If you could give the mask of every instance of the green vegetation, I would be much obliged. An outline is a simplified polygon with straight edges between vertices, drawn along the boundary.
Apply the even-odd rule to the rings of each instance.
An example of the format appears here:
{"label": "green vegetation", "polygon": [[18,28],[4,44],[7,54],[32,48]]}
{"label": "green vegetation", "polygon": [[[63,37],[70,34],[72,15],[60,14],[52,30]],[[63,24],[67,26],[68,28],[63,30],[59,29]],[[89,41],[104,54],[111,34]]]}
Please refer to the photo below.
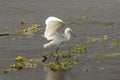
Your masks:
{"label": "green vegetation", "polygon": [[35,33],[39,31],[39,26],[41,25],[36,24],[32,24],[31,27],[20,29],[17,31],[19,34],[26,35],[33,35],[33,33]]}
{"label": "green vegetation", "polygon": [[116,40],[113,40],[110,44],[106,45],[106,48],[112,48],[120,46],[120,40],[118,39],[114,39]]}
{"label": "green vegetation", "polygon": [[[65,61],[61,61],[58,65],[56,62],[52,62],[46,63],[46,60],[50,58],[54,58],[55,56],[54,55],[56,54],[51,54],[49,55],[43,54],[40,59],[29,59],[25,58],[22,56],[17,56],[15,59],[15,63],[11,64],[8,68],[4,69],[4,72],[5,74],[11,71],[23,70],[25,68],[37,68],[37,67],[38,64],[42,64],[44,66],[48,66],[51,70],[55,72],[56,71],[63,69],[67,69],[68,66],[69,68],[69,66],[77,64],[77,62],[72,60],[72,58],[70,57],[67,57],[69,56],[65,54],[64,56],[64,54],[60,55],[58,55],[62,58],[60,59],[65,58],[67,59]],[[68,55],[70,56],[70,54]]]}
{"label": "green vegetation", "polygon": [[83,72],[88,72],[90,70],[87,68],[83,68]]}
{"label": "green vegetation", "polygon": [[110,59],[115,57],[120,56],[120,53],[110,53],[108,54],[104,54],[98,55],[98,58],[96,60],[97,63],[102,61]]}
{"label": "green vegetation", "polygon": [[[79,26],[83,25],[84,24],[88,24],[88,25],[92,24],[96,25],[109,26],[114,27],[118,24],[119,24],[117,21],[113,20],[106,21],[98,19],[92,19],[84,15],[76,19],[74,19],[68,20],[68,24],[73,24]],[[87,8],[84,8],[84,10],[87,10]]]}
{"label": "green vegetation", "polygon": [[86,43],[89,43],[94,42],[92,43],[96,42],[100,42],[108,40],[108,36],[107,35],[103,35],[103,36],[97,38],[95,37],[85,37],[87,38]]}
{"label": "green vegetation", "polygon": [[[91,36],[86,37],[82,45],[81,43],[76,44],[76,46],[72,47],[70,51],[62,52],[58,53],[58,55],[60,59],[60,60],[59,64],[54,61],[49,61],[49,59],[51,59],[52,57],[52,59],[56,58],[56,54],[55,53],[47,54],[49,53],[44,53],[40,56],[38,57],[40,58],[33,59],[31,58],[29,59],[24,56],[21,56],[19,55],[15,58],[13,63],[3,70],[3,71],[5,74],[12,71],[18,71],[29,68],[36,69],[39,65],[40,64],[44,66],[47,66],[51,71],[55,72],[61,70],[65,70],[72,66],[77,65],[79,61],[74,59],[74,57],[78,56],[79,55],[83,55],[87,53],[88,53],[88,49],[89,43],[92,44],[96,44],[97,42],[101,43],[106,41],[110,39],[110,36],[109,36],[105,34],[100,36],[95,37],[91,37]],[[90,24],[97,24],[105,26],[112,26],[112,27],[116,25],[116,21],[113,20],[106,22],[103,21],[98,19],[91,19],[86,16],[82,16],[82,17],[79,18],[81,19],[71,20],[70,19],[69,24],[72,24],[79,25],[79,26],[85,23]],[[40,25],[36,24],[34,24],[28,25],[24,19],[22,19],[21,21],[20,19],[20,24],[22,28],[21,28],[17,30],[17,34],[31,36],[33,36],[33,34],[39,31],[40,31]],[[95,55],[98,57],[95,60],[96,63],[104,61],[115,57],[120,56],[120,53],[111,53],[107,54],[101,53],[103,54]],[[103,45],[104,49],[110,49],[115,47],[120,46],[120,41],[119,39],[115,39],[111,42],[107,43],[109,45]],[[87,72],[90,70],[86,67],[83,67],[82,70],[83,72]],[[99,70],[103,70],[105,69],[104,67],[100,67]],[[89,9],[87,8],[82,9],[85,11],[86,11]],[[12,38],[12,40],[15,40],[15,38]],[[6,34],[9,35],[9,33]]]}
{"label": "green vegetation", "polygon": [[56,71],[61,70],[65,69],[64,70],[68,68],[70,65],[74,65],[78,63],[71,60],[66,60],[68,61],[63,61],[59,64],[55,63],[56,62],[51,62],[48,64],[47,65],[51,70],[55,72]]}
{"label": "green vegetation", "polygon": [[82,53],[80,54],[84,53],[87,53],[87,47],[86,46],[78,45],[72,49],[71,52],[74,53]]}
{"label": "green vegetation", "polygon": [[8,68],[5,68],[3,72],[6,74],[7,73],[11,71],[15,71],[22,70],[25,68],[37,68],[37,62],[41,61],[38,59],[29,59],[25,58],[22,56],[17,56],[14,61],[15,61],[15,62],[11,64]]}

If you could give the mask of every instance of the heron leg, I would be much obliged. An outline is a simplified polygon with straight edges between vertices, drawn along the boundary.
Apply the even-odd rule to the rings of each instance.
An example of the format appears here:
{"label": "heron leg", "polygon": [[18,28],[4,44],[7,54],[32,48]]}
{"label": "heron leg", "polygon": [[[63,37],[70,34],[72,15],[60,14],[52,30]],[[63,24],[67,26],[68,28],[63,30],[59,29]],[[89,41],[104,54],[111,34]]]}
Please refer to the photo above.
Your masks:
{"label": "heron leg", "polygon": [[56,49],[56,56],[57,54],[56,59],[56,63],[59,64],[59,56],[58,55],[59,45]]}

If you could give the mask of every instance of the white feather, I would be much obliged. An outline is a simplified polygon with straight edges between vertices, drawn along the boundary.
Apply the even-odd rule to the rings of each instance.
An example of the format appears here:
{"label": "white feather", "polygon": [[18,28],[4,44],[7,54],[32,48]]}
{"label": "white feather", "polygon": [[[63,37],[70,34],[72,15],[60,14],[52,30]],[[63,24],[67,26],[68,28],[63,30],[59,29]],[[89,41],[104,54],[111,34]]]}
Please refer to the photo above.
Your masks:
{"label": "white feather", "polygon": [[55,38],[54,37],[58,34],[60,33],[58,32],[62,32],[59,30],[62,30],[60,29],[64,27],[64,22],[61,20],[55,17],[48,17],[45,22],[46,24],[46,28],[44,34],[44,36],[47,40],[51,40]]}
{"label": "white feather", "polygon": [[70,40],[71,38],[70,32],[71,32],[73,31],[69,28],[66,28],[63,34],[62,28],[64,27],[64,23],[61,19],[54,17],[48,17],[45,22],[46,24],[46,28],[44,33],[44,37],[48,40],[53,40],[51,42],[44,44],[44,48],[54,45],[57,45],[58,46],[62,43]]}

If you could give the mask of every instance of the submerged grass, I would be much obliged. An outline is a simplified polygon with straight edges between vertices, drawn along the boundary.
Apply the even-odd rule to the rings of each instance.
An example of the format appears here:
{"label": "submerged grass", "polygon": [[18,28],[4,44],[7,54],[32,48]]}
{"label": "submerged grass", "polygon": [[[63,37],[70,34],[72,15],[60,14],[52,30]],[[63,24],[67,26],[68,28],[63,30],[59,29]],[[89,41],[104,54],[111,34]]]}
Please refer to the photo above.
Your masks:
{"label": "submerged grass", "polygon": [[103,61],[116,57],[120,56],[120,53],[108,53],[110,54],[106,54],[98,55],[98,59],[97,57],[96,62],[100,62]]}
{"label": "submerged grass", "polygon": [[[70,50],[71,51],[66,54],[67,53],[59,53],[58,56],[59,56],[61,60],[59,64],[55,63],[57,62],[51,61],[47,63],[46,61],[51,58],[56,58],[56,54],[52,53],[54,54],[49,54],[45,53],[42,55],[41,55],[39,59],[28,59],[23,56],[17,56],[15,59],[14,63],[12,64],[7,68],[5,68],[3,72],[5,73],[5,74],[9,72],[14,71],[22,70],[26,68],[34,68],[34,69],[38,67],[38,64],[43,64],[41,65],[49,67],[53,72],[55,72],[63,69],[64,70],[68,68],[70,66],[72,66],[78,64],[78,61],[74,60],[74,56],[86,53],[88,52],[87,50],[87,46],[84,46],[80,44],[77,45]],[[116,22],[114,21],[105,22],[101,20],[97,19],[89,19],[88,17],[84,16],[80,17],[80,20],[74,20],[69,21],[71,25],[72,24],[80,25],[84,23],[93,24],[98,24],[106,26],[115,26],[116,24]],[[36,24],[33,24],[30,26],[27,25],[26,21],[22,20],[21,19],[20,23],[23,28],[22,28],[18,30],[17,31],[18,34],[25,35],[32,35],[40,30],[40,25]],[[105,41],[109,39],[108,35],[102,35],[104,36],[96,37],[86,37],[85,44],[86,42],[88,46],[88,43],[93,43]],[[120,56],[120,53],[108,53],[110,54],[106,54],[98,55],[98,56],[96,60],[97,63],[100,62],[110,59],[115,57]],[[120,44],[120,40],[118,39],[117,38],[114,42],[108,45],[110,47],[119,46]],[[87,72],[90,70],[87,68],[82,68],[83,72]],[[100,68],[100,70],[104,69],[105,68]]]}
{"label": "submerged grass", "polygon": [[109,39],[108,35],[104,35],[100,37],[86,37],[86,41],[84,42],[88,43],[92,43],[105,41]]}
{"label": "submerged grass", "polygon": [[[68,24],[72,24],[75,25],[80,26],[84,24],[89,24],[90,25],[91,24],[96,25],[109,26],[114,27],[118,25],[120,23],[118,21],[114,20],[105,21],[100,19],[93,19],[88,17],[84,15],[82,16],[78,17],[80,18],[75,19],[67,20]],[[86,8],[85,9],[86,11]]]}

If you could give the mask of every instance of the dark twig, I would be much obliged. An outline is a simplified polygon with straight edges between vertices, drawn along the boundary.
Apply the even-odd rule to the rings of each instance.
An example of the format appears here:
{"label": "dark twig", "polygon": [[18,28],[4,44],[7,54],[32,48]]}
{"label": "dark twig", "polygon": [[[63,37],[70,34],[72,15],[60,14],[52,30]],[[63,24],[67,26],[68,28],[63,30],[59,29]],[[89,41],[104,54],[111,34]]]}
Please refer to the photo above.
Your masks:
{"label": "dark twig", "polygon": [[0,36],[6,36],[10,35],[10,33],[0,33]]}

